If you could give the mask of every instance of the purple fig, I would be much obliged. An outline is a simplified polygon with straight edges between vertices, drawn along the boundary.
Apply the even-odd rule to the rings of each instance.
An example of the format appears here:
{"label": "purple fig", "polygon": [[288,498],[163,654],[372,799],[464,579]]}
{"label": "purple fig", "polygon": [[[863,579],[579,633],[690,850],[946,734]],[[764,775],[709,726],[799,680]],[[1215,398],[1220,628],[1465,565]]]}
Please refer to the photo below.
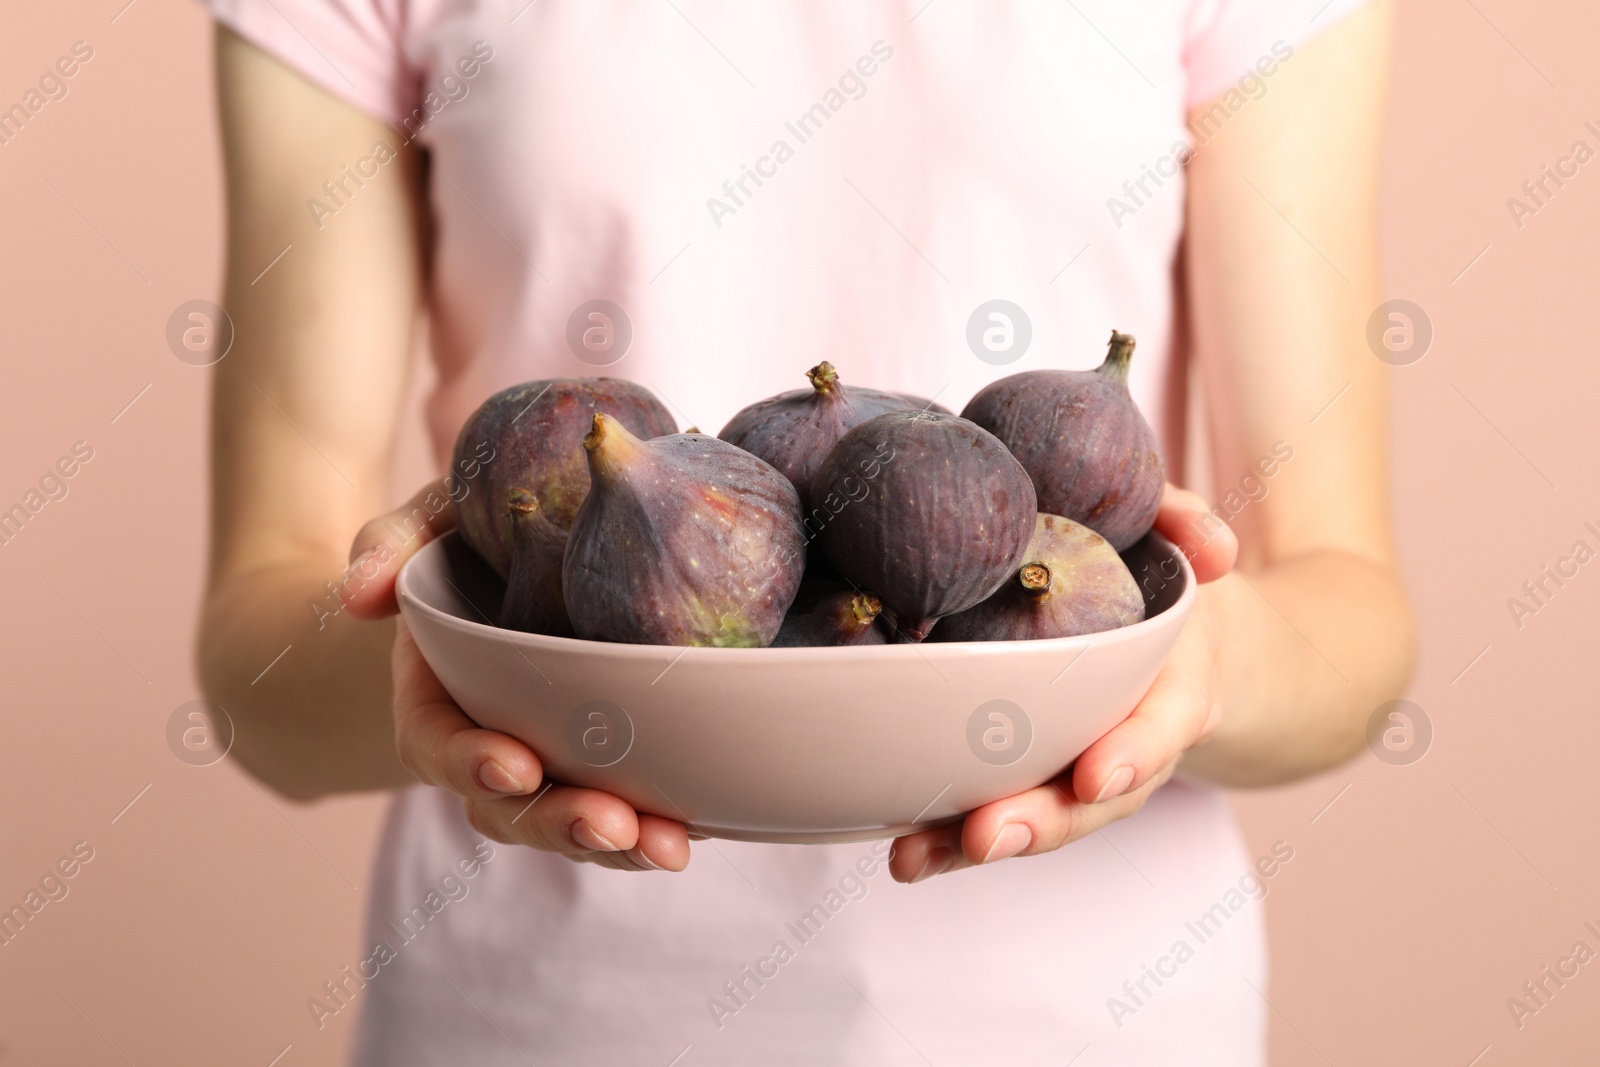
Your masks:
{"label": "purple fig", "polygon": [[831,563],[814,538],[809,541],[806,566],[803,578],[803,586],[815,583],[840,583],[848,585]]}
{"label": "purple fig", "polygon": [[563,591],[567,613],[579,638],[647,644],[753,647],[771,644],[797,591],[805,564],[805,546],[797,494],[787,479],[765,462],[732,445],[709,436],[678,434],[640,441],[613,417],[598,412],[584,441],[592,488],[574,520],[563,563]]}
{"label": "purple fig", "polygon": [[811,479],[818,465],[845,432],[878,414],[911,408],[911,401],[906,397],[858,387],[845,388],[832,364],[825,360],[806,373],[812,388],[786,392],[748,406],[735,415],[717,436],[767,461],[792,481],[805,508]]}
{"label": "purple fig", "polygon": [[812,484],[806,526],[818,538],[831,564],[854,586],[875,591],[883,602],[886,621],[904,639],[921,642],[939,618],[970,608],[987,598],[1021,565],[1034,525],[1036,494],[1027,474],[996,437],[966,419],[920,411],[903,411],[877,416],[845,434],[819,467]]}
{"label": "purple fig", "polygon": [[676,432],[673,417],[649,390],[624,380],[605,378],[565,378],[530,382],[503,390],[486,400],[462,427],[455,446],[452,475],[467,491],[457,499],[456,509],[461,536],[503,579],[511,573],[514,536],[510,501],[513,490],[523,490],[537,499],[539,512],[552,526],[566,531],[589,489],[589,476],[581,444],[597,411],[617,418],[636,436],[653,437]]}
{"label": "purple fig", "polygon": [[804,581],[773,643],[774,647],[873,645],[887,643],[887,633],[875,623],[882,609],[881,599],[870,593],[859,592],[843,582]]}
{"label": "purple fig", "polygon": [[499,620],[500,627],[528,632],[571,637],[574,631],[565,611],[562,590],[562,563],[569,531],[554,525],[544,513],[536,496],[524,489],[512,489],[508,508],[511,514],[513,533],[511,565]]}
{"label": "purple fig", "polygon": [[1083,523],[1102,535],[1121,553],[1141,538],[1152,526],[1163,492],[1165,473],[1156,435],[1137,407],[1127,388],[1127,372],[1136,341],[1130,335],[1113,332],[1105,361],[1094,371],[1037,370],[1012,375],[990,384],[975,395],[961,414],[993,433],[1011,450],[1032,478],[1041,510]]}
{"label": "purple fig", "polygon": [[1127,626],[1144,619],[1143,595],[1127,566],[1108,541],[1083,524],[1058,516],[1040,513],[1022,566],[998,591],[977,606],[943,619],[931,639],[937,641],[983,641],[1040,639],[1084,635]]}

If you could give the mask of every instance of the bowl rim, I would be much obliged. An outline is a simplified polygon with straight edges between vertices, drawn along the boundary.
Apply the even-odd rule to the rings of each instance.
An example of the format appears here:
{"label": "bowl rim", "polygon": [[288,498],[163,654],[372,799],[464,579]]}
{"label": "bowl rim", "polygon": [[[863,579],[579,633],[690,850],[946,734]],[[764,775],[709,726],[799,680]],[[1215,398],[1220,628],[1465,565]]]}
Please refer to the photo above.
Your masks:
{"label": "bowl rim", "polygon": [[1196,598],[1198,583],[1187,555],[1171,541],[1153,529],[1147,535],[1168,548],[1179,561],[1185,587],[1168,609],[1131,625],[1096,633],[1069,637],[977,642],[896,643],[866,646],[807,646],[744,648],[705,646],[678,646],[611,642],[529,633],[462,618],[425,601],[413,587],[412,567],[426,552],[442,552],[444,540],[461,536],[453,529],[421,546],[402,566],[396,578],[395,593],[403,616],[415,611],[458,632],[484,638],[493,638],[531,649],[555,653],[601,655],[627,661],[658,661],[664,652],[682,657],[692,647],[700,660],[706,657],[729,658],[742,663],[789,663],[817,660],[837,661],[840,654],[859,661],[892,663],[929,656],[990,655],[1077,647],[1107,647],[1141,639],[1147,632],[1174,625],[1183,626]]}

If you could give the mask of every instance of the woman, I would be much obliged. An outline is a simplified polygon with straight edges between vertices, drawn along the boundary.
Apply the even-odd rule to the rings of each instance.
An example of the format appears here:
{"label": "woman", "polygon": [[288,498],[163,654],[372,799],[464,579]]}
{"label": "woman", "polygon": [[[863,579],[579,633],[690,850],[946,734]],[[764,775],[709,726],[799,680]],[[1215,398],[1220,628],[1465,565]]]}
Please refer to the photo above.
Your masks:
{"label": "woman", "polygon": [[[287,796],[399,787],[380,855],[368,929],[374,950],[331,995],[308,1004],[309,1026],[359,1012],[358,1063],[725,1063],[1262,1063],[1265,969],[1256,897],[1294,855],[1293,840],[1251,858],[1215,785],[1266,785],[1326,770],[1359,750],[1368,713],[1404,687],[1414,646],[1387,518],[1384,369],[1362,340],[1376,304],[1375,182],[1389,20],[1383,3],[1172,0],[1136,5],[926,3],[580,5],[559,0],[208,0],[219,19],[218,78],[229,182],[228,303],[238,338],[215,379],[213,555],[200,660],[208,693],[234,716],[238,761]],[[463,418],[492,391],[522,379],[608,372],[650,385],[689,423],[715,429],[744,402],[784,389],[824,355],[850,380],[960,403],[1001,371],[965,343],[969,318],[997,296],[1021,306],[1034,338],[1012,369],[1095,365],[1112,326],[1140,337],[1131,383],[1177,477],[1209,468],[1221,507],[1169,486],[1158,523],[1207,583],[1171,661],[1137,710],[1050,785],[973,811],[962,824],[874,847],[695,843],[683,827],[591,790],[543,786],[538,754],[464,718],[403,631],[387,621],[399,564],[452,521],[437,484],[390,517],[416,516],[409,539],[380,517],[420,309],[437,374],[427,413],[440,470]],[[567,338],[598,299],[632,339],[597,355]],[[849,904],[797,937],[791,922],[835,889]],[[1191,367],[1210,428],[1187,427]]]}

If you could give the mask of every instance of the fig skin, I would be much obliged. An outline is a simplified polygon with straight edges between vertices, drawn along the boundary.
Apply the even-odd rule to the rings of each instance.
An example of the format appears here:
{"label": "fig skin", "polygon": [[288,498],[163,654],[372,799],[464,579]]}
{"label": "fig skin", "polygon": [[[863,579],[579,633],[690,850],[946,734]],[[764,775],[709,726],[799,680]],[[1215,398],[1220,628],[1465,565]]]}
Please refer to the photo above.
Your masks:
{"label": "fig skin", "polygon": [[1136,340],[1130,335],[1113,332],[1105,361],[1094,371],[1036,370],[1005,377],[978,391],[961,414],[999,437],[1033,478],[1040,509],[1087,525],[1106,538],[1120,553],[1139,540],[1152,526],[1162,498],[1165,470],[1156,435],[1127,391],[1127,371]]}
{"label": "fig skin", "polygon": [[513,533],[510,573],[498,623],[502,628],[558,636],[573,636],[573,629],[565,611],[562,587],[562,563],[569,532],[551,523],[533,494],[521,488],[511,490],[509,504]]}
{"label": "fig skin", "polygon": [[898,638],[921,642],[940,618],[972,607],[990,596],[1022,563],[1034,526],[1037,496],[1026,473],[996,437],[964,418],[921,411],[900,411],[879,416],[847,432],[823,462],[814,478],[806,524],[839,574],[856,587],[873,590],[883,601],[885,619]]}
{"label": "fig skin", "polygon": [[1143,620],[1145,612],[1142,594],[1128,567],[1107,540],[1088,527],[1063,517],[1040,513],[1022,566],[997,592],[976,606],[942,620],[931,641],[991,641],[1028,640],[1078,636],[1120,628]]}
{"label": "fig skin", "polygon": [[806,647],[886,644],[889,639],[883,628],[875,624],[882,609],[881,600],[871,593],[859,592],[841,581],[802,581],[800,589],[772,645],[776,647]]}
{"label": "fig skin", "polygon": [[761,458],[789,478],[799,494],[803,510],[807,506],[810,481],[824,457],[847,431],[877,415],[912,407],[912,398],[860,387],[845,388],[832,364],[825,360],[805,373],[812,387],[785,392],[742,408],[717,436]]}
{"label": "fig skin", "polygon": [[557,529],[568,530],[590,486],[581,443],[598,411],[620,420],[633,434],[647,438],[676,432],[676,423],[665,407],[648,389],[625,380],[608,378],[562,378],[534,381],[504,389],[487,399],[464,424],[455,444],[453,469],[464,474],[475,460],[478,477],[466,481],[467,491],[455,504],[461,537],[503,578],[508,578],[512,567],[513,525],[509,504],[514,488],[529,492],[538,500],[540,514]]}
{"label": "fig skin", "polygon": [[641,644],[757,647],[771,644],[799,588],[806,556],[797,494],[788,480],[770,465],[735,446],[705,435],[676,434],[640,441],[613,417],[597,412],[583,441],[592,485],[572,524],[563,564],[563,595],[576,637]]}

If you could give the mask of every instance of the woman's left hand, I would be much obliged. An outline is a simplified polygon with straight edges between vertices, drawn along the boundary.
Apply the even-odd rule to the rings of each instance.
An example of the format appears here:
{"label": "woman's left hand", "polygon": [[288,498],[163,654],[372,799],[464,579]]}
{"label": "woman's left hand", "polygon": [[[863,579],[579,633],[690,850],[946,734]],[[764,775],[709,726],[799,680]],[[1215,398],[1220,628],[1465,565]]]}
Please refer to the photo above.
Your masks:
{"label": "woman's left hand", "polygon": [[[888,869],[897,881],[914,882],[968,866],[1054,851],[1140,809],[1151,794],[1170,778],[1185,752],[1210,737],[1221,719],[1217,658],[1221,635],[1207,599],[1200,597],[1158,678],[1130,716],[1083,752],[1065,772],[1045,785],[973,810],[959,823],[906,836],[896,840]],[[1214,581],[1230,571],[1237,553],[1237,542],[1231,530],[1208,517],[1209,507],[1201,497],[1167,484],[1154,528],[1185,552],[1200,583]]]}

